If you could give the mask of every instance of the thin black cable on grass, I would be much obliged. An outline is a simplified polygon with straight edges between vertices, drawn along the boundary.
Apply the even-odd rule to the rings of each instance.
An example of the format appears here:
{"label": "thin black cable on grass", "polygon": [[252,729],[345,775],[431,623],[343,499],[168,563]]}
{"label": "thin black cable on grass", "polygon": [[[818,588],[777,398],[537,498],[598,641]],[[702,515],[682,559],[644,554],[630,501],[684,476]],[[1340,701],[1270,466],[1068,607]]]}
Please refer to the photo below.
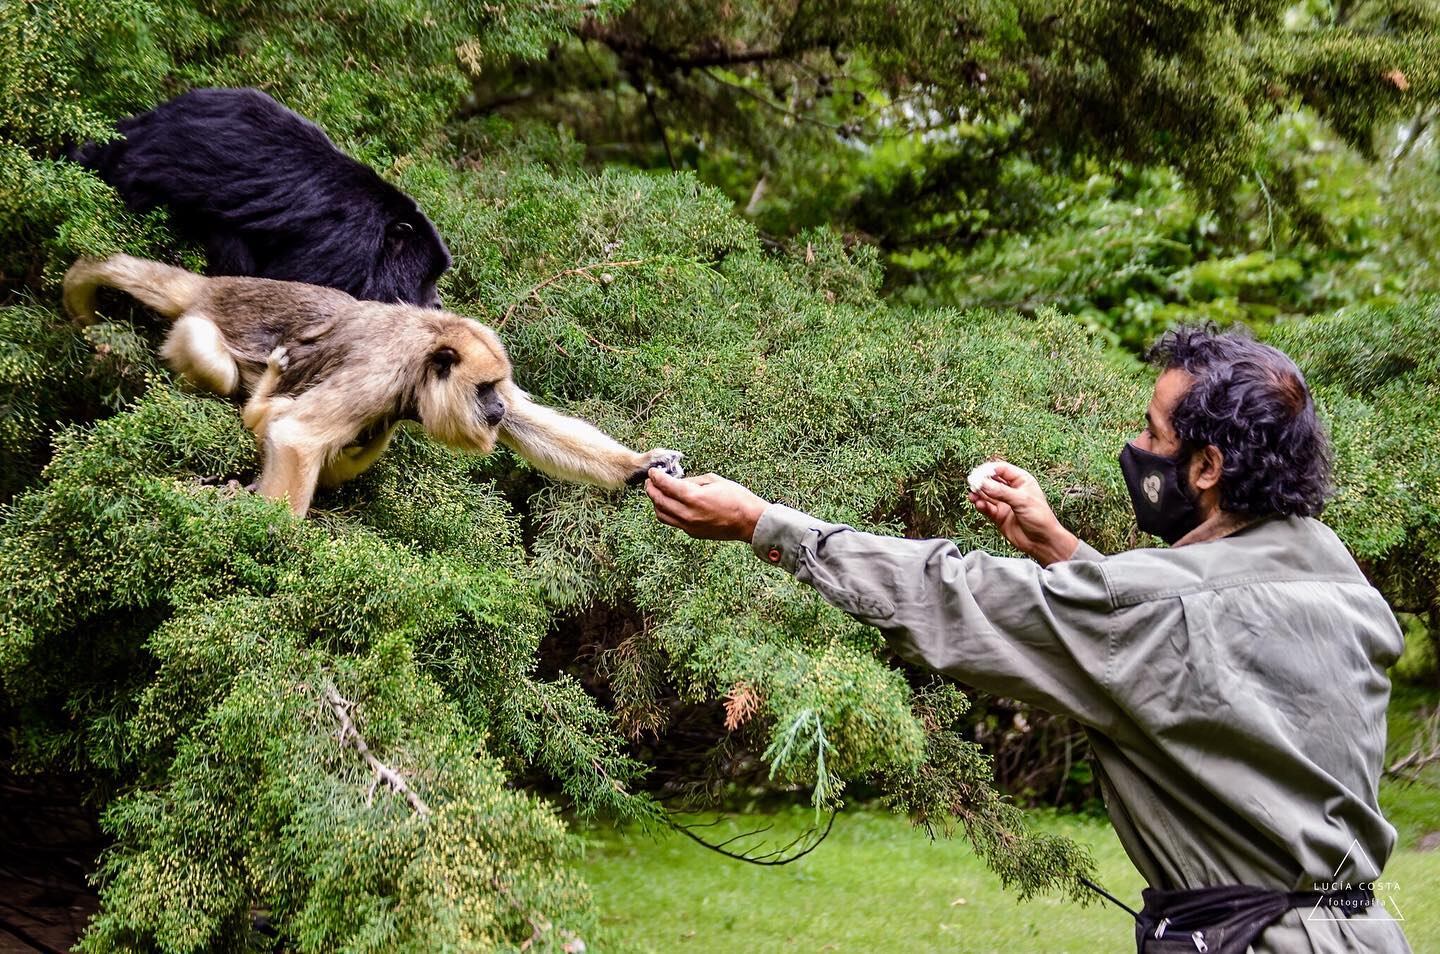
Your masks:
{"label": "thin black cable on grass", "polygon": [[[725,847],[741,839],[761,835],[771,830],[773,825],[745,832],[719,843],[711,843],[695,833],[695,829],[713,827],[720,819],[704,824],[683,825],[675,821],[671,815],[665,816],[667,826],[707,849],[732,859],[760,866],[781,866],[797,861],[815,850],[829,835],[839,810],[833,810],[823,830],[815,826],[808,828],[793,840],[774,850],[759,855],[752,853],[766,846],[762,843],[739,853],[730,851]],[[791,854],[786,854],[801,843],[806,846]]]}

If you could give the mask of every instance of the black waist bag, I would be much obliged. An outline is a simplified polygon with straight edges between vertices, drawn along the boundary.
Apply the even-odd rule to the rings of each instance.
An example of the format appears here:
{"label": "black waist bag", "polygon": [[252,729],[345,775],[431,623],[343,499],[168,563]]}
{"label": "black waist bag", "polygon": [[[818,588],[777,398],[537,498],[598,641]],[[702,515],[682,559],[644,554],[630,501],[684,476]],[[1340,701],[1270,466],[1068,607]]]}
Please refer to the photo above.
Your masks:
{"label": "black waist bag", "polygon": [[1146,889],[1141,893],[1145,904],[1137,917],[1137,947],[1139,954],[1244,954],[1267,927],[1292,908],[1311,908],[1320,905],[1341,911],[1346,917],[1374,903],[1373,893],[1366,889],[1325,892],[1286,892],[1245,885],[1233,885],[1189,890],[1165,891]]}

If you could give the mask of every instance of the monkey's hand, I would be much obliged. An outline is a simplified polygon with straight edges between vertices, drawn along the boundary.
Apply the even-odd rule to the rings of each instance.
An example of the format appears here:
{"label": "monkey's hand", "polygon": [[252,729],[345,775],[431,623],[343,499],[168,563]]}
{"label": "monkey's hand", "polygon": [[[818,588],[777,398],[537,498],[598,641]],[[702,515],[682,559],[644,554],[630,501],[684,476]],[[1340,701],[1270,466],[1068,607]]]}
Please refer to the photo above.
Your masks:
{"label": "monkey's hand", "polygon": [[637,471],[628,478],[626,483],[631,486],[639,485],[647,479],[650,468],[658,468],[671,477],[684,478],[684,470],[679,462],[683,453],[665,448],[657,448],[641,455],[644,461]]}
{"label": "monkey's hand", "polygon": [[288,354],[288,349],[282,345],[273,349],[267,359],[267,368],[277,373],[282,372],[288,368],[289,359]]}

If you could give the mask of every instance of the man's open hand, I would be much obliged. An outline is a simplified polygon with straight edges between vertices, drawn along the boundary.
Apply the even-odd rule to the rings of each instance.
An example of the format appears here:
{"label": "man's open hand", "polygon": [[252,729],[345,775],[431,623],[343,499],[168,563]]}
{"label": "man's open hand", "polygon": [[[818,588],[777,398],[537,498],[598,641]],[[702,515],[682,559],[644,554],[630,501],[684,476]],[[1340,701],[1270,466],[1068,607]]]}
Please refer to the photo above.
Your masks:
{"label": "man's open hand", "polygon": [[977,510],[993,523],[1012,546],[1044,565],[1071,559],[1078,545],[1078,539],[1060,524],[1036,479],[1027,471],[1005,462],[998,462],[993,477],[986,479],[978,492],[971,492],[968,497]]}
{"label": "man's open hand", "polygon": [[743,486],[712,473],[683,479],[674,478],[658,469],[651,469],[644,489],[652,501],[658,519],[663,523],[678,528],[698,539],[751,541],[756,523],[769,504]]}

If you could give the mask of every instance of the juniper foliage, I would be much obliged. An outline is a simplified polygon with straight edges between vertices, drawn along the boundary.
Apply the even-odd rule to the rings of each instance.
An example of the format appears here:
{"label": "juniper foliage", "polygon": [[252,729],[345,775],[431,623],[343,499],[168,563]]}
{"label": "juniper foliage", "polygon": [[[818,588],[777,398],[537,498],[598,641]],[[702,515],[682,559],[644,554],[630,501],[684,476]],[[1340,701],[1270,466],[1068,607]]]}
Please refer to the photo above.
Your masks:
{"label": "juniper foliage", "polygon": [[1002,233],[1026,233],[1045,221],[1050,175],[1112,170],[1116,163],[1173,167],[1210,204],[1223,203],[1236,185],[1262,175],[1279,203],[1304,209],[1298,170],[1267,147],[1267,125],[1279,113],[1302,106],[1318,114],[1350,145],[1370,152],[1389,123],[1433,109],[1440,91],[1436,4],[1409,0],[1236,2],[1089,0],[1060,4],[1038,0],[981,0],[957,4],[912,0],[733,0],[724,4],[638,0],[613,21],[583,21],[541,61],[527,60],[476,77],[477,107],[545,117],[573,128],[597,160],[695,169],[725,189],[772,233],[787,235],[806,225],[840,224],[892,250],[952,248]]}

